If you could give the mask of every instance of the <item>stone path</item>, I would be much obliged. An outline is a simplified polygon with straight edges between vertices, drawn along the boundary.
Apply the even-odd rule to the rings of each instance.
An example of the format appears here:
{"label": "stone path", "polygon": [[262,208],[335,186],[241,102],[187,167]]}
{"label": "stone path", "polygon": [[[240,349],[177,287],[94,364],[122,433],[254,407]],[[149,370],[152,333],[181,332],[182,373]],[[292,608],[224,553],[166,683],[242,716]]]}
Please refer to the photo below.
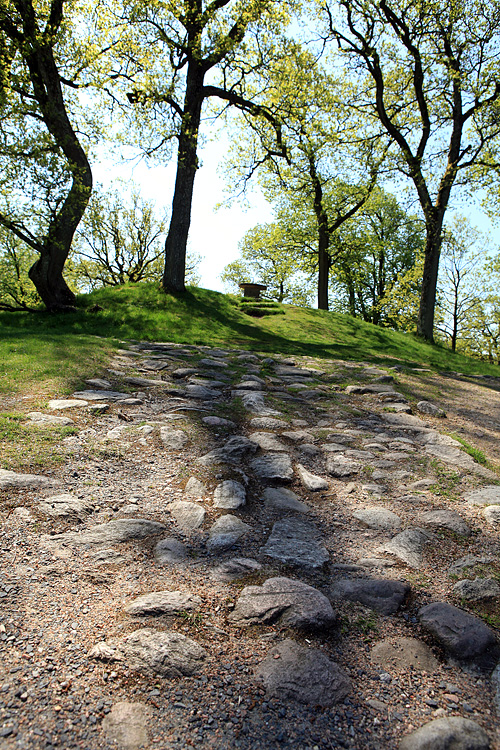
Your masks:
{"label": "stone path", "polygon": [[499,559],[500,491],[496,474],[476,463],[446,431],[446,416],[432,401],[419,401],[416,414],[397,386],[397,374],[358,363],[313,361],[162,343],[138,343],[116,352],[106,378],[95,379],[66,399],[55,393],[46,410],[28,413],[26,425],[75,425],[78,434],[64,439],[68,460],[59,472],[36,475],[0,470],[3,566],[0,581],[0,734],[3,748],[206,748],[357,748],[361,749],[500,748],[497,717],[500,710],[500,563]]}

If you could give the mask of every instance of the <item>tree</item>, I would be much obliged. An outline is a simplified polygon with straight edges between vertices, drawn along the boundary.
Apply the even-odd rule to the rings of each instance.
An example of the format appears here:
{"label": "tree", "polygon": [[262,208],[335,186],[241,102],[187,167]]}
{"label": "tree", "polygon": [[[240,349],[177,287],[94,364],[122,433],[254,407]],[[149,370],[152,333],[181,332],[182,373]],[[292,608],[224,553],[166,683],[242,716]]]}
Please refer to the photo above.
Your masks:
{"label": "tree", "polygon": [[[209,0],[185,0],[181,3],[154,0],[141,3],[124,1],[124,7],[130,21],[137,25],[139,38],[133,52],[128,48],[122,50],[122,55],[129,60],[135,55],[134,90],[127,93],[130,103],[141,106],[136,108],[141,123],[147,130],[152,121],[158,142],[148,150],[159,156],[175,137],[177,144],[177,167],[170,223],[165,245],[165,264],[163,284],[166,291],[179,292],[185,289],[185,261],[195,175],[198,167],[198,143],[203,104],[211,97],[250,112],[252,116],[263,117],[274,124],[278,148],[283,150],[279,126],[268,109],[245,97],[245,78],[252,69],[245,58],[250,36],[257,33],[260,27],[270,30],[286,18],[286,4],[271,0]],[[217,74],[221,85],[216,85]]]}
{"label": "tree", "polygon": [[301,253],[302,248],[294,235],[293,229],[282,223],[273,223],[264,225],[258,225],[247,232],[240,243],[241,258],[227,265],[221,276],[222,281],[233,291],[239,291],[239,283],[255,281],[267,285],[265,296],[278,301],[300,306],[308,306],[311,302],[312,292],[309,279],[304,271]]}
{"label": "tree", "polygon": [[328,11],[329,32],[352,63],[352,74],[360,80],[355,97],[351,102],[372,124],[377,119],[393,143],[394,165],[415,187],[426,224],[426,244],[417,332],[421,336],[432,342],[439,261],[444,220],[452,189],[481,158],[488,146],[498,138],[500,125],[494,111],[500,101],[500,5],[497,0],[486,3],[470,0],[454,1],[419,0],[410,2],[399,0],[340,0],[341,14],[331,7]]}
{"label": "tree", "polygon": [[[37,253],[38,257],[29,270],[29,275],[47,308],[55,312],[72,308],[75,299],[62,274],[74,234],[87,205],[92,189],[92,175],[90,165],[70,116],[63,89],[75,83],[69,79],[70,57],[75,51],[68,42],[70,30],[64,7],[71,11],[73,3],[68,0],[37,2],[33,0],[4,0],[0,7],[0,55],[2,66],[0,97],[1,146],[3,204],[0,211],[0,224]],[[65,57],[64,44],[69,47],[69,55]]]}
{"label": "tree", "polygon": [[12,311],[19,310],[31,310],[37,307],[40,302],[40,298],[33,287],[28,275],[29,269],[35,260],[35,253],[31,250],[12,233],[0,226],[0,309]]}

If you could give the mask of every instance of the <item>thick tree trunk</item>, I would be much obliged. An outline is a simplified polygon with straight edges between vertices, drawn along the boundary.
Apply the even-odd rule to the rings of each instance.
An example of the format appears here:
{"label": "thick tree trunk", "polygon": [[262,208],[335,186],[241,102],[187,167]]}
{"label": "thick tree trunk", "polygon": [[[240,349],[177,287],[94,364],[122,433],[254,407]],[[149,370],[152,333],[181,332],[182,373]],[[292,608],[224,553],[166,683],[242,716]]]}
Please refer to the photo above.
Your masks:
{"label": "thick tree trunk", "polygon": [[426,219],[426,240],[424,265],[419,310],[417,322],[417,335],[430,342],[434,342],[434,322],[436,294],[440,254],[442,238],[442,231],[444,216],[444,211],[434,211],[432,215]]}
{"label": "thick tree trunk", "polygon": [[323,310],[329,310],[328,291],[330,264],[330,258],[328,253],[329,241],[329,237],[328,233],[323,233],[320,226],[319,228],[318,257],[318,309]]}
{"label": "thick tree trunk", "polygon": [[163,278],[163,288],[169,292],[185,292],[185,263],[188,235],[190,227],[194,181],[198,165],[197,152],[198,136],[203,98],[203,85],[204,71],[192,61],[188,66],[184,109],[179,136],[176,179],[173,198],[171,219],[165,245],[165,264]]}

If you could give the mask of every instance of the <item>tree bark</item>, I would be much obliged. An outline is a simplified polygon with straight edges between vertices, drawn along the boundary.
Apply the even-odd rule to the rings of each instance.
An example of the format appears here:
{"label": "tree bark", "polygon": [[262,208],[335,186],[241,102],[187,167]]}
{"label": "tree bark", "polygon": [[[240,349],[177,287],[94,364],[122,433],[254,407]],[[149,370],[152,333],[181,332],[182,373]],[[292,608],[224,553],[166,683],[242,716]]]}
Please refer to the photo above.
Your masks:
{"label": "tree bark", "polygon": [[417,335],[432,343],[434,342],[434,321],[437,283],[442,236],[442,230],[445,212],[443,209],[438,212],[434,211],[426,220],[426,238],[424,262],[419,310],[417,322]]}

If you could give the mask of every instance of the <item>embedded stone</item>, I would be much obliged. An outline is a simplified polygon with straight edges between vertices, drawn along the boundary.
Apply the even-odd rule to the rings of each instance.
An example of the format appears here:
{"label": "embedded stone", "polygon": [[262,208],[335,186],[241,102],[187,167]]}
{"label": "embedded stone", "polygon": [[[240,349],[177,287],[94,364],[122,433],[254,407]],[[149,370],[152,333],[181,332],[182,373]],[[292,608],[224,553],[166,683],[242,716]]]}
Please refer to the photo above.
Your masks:
{"label": "embedded stone", "polygon": [[262,565],[255,560],[248,558],[234,557],[213,569],[211,575],[214,579],[227,582],[238,580],[250,575],[257,573],[262,569]]}
{"label": "embedded stone", "polygon": [[289,454],[279,453],[271,453],[267,455],[253,459],[250,465],[252,470],[259,479],[266,481],[283,481],[288,482],[293,480],[293,472],[291,460]]}
{"label": "embedded stone", "polygon": [[220,397],[222,395],[220,391],[203,386],[203,385],[190,384],[185,387],[185,391],[187,396],[194,399],[205,400],[213,400]]}
{"label": "embedded stone", "polygon": [[80,399],[54,399],[49,401],[48,408],[52,410],[63,410],[71,408],[75,408],[84,407],[88,406],[88,401]]}
{"label": "embedded stone", "polygon": [[128,604],[125,608],[125,612],[130,615],[142,616],[155,615],[171,615],[196,610],[201,604],[201,598],[186,592],[165,590],[165,591],[152,592],[138,597]]}
{"label": "embedded stone", "polygon": [[307,568],[320,568],[329,560],[329,553],[321,542],[319,532],[315,525],[300,518],[291,517],[279,520],[274,525],[270,537],[260,551],[264,554],[286,564],[301,566]]}
{"label": "embedded stone", "polygon": [[386,530],[399,529],[401,526],[401,519],[394,512],[384,509],[374,508],[370,507],[370,508],[359,509],[353,512],[352,516],[369,528]]}
{"label": "embedded stone", "polygon": [[214,506],[218,508],[229,509],[236,509],[246,504],[246,490],[242,484],[233,480],[225,480],[216,487],[214,494]]}
{"label": "embedded stone", "polygon": [[75,545],[96,544],[104,544],[125,542],[136,539],[141,539],[159,534],[166,529],[163,524],[143,519],[119,519],[93,526],[87,530],[79,532],[69,532],[49,537],[48,541],[56,543],[58,542],[67,543]]}
{"label": "embedded stone", "polygon": [[292,491],[283,487],[267,487],[263,493],[263,498],[266,507],[293,511],[303,513],[311,511],[308,505],[299,500],[298,496]]}
{"label": "embedded stone", "polygon": [[155,558],[158,564],[163,565],[173,565],[184,561],[187,557],[187,547],[181,542],[173,537],[169,537],[159,541],[155,548]]}
{"label": "embedded stone", "polygon": [[296,467],[297,473],[304,487],[310,491],[316,491],[327,490],[329,487],[328,481],[322,477],[315,475],[310,472],[301,464],[297,464]]}
{"label": "embedded stone", "polygon": [[181,450],[189,441],[187,434],[182,430],[175,430],[166,426],[160,427],[160,438],[164,447],[175,450]]}
{"label": "embedded stone", "polygon": [[26,474],[22,474],[11,471],[0,469],[0,489],[37,489],[50,488],[57,485],[60,485],[60,481],[55,479],[39,475]]}
{"label": "embedded stone", "polygon": [[272,433],[260,432],[254,432],[249,435],[249,439],[256,443],[260,448],[261,450],[272,451],[288,451],[287,447],[277,436]]}
{"label": "embedded stone", "polygon": [[416,407],[418,411],[422,413],[441,418],[445,417],[446,415],[445,411],[438,407],[434,404],[428,401],[423,400],[423,401],[418,402]]}
{"label": "embedded stone", "polygon": [[276,410],[266,406],[264,396],[259,392],[249,392],[236,393],[241,397],[243,406],[249,411],[264,417],[279,415],[281,413]]}
{"label": "embedded stone", "polygon": [[343,477],[358,473],[361,469],[361,465],[352,459],[342,455],[328,455],[326,467],[328,474],[335,477]]}
{"label": "embedded stone", "polygon": [[481,578],[477,578],[473,580],[463,580],[456,583],[453,587],[453,592],[458,596],[467,601],[477,602],[486,599],[491,599],[500,597],[500,585],[493,579]]}
{"label": "embedded stone", "polygon": [[488,735],[477,723],[469,719],[454,716],[437,719],[426,724],[403,738],[399,746],[399,750],[490,750],[490,741]]}
{"label": "embedded stone", "polygon": [[227,514],[220,517],[213,525],[210,530],[210,535],[207,544],[207,550],[214,552],[231,547],[244,535],[251,530],[250,526],[231,514]]}
{"label": "embedded stone", "polygon": [[470,505],[486,506],[493,505],[500,505],[500,485],[489,485],[477,490],[475,490],[464,494],[464,500]]}
{"label": "embedded stone", "polygon": [[253,429],[261,430],[265,430],[284,429],[288,427],[288,423],[282,420],[270,417],[255,417],[250,420],[250,424]]}
{"label": "embedded stone", "polygon": [[202,421],[206,424],[210,426],[218,427],[231,428],[235,428],[236,424],[232,421],[227,419],[215,416],[207,416],[202,418]]}
{"label": "embedded stone", "polygon": [[193,476],[188,481],[184,489],[184,494],[186,497],[197,498],[202,498],[207,494],[207,490],[204,484],[199,480]]}
{"label": "embedded stone", "polygon": [[119,650],[130,667],[147,674],[157,674],[164,677],[173,677],[190,676],[199,671],[207,657],[206,651],[195,641],[177,632],[167,632],[147,628],[138,630],[125,637],[119,646]]}
{"label": "embedded stone", "polygon": [[103,719],[102,726],[105,736],[109,742],[124,750],[138,750],[145,747],[149,744],[149,737],[146,725],[150,713],[148,707],[141,703],[134,703],[122,701],[113,705],[110,711]]}
{"label": "embedded stone", "polygon": [[436,529],[446,529],[463,536],[470,536],[471,530],[469,526],[459,514],[454,511],[444,510],[429,511],[420,515],[419,520],[425,526],[429,526]]}
{"label": "embedded stone", "polygon": [[439,663],[428,646],[417,639],[405,637],[393,637],[383,640],[376,644],[371,651],[370,655],[370,659],[389,673],[393,670],[397,671],[401,669],[411,669],[433,673],[439,668]]}
{"label": "embedded stone", "polygon": [[485,518],[491,525],[496,526],[500,525],[500,505],[492,505],[486,507],[483,512]]}
{"label": "embedded stone", "polygon": [[28,425],[53,426],[68,426],[74,424],[74,420],[68,417],[61,417],[53,415],[47,415],[40,412],[31,412],[27,414],[29,421]]}
{"label": "embedded stone", "polygon": [[38,506],[39,510],[53,517],[62,517],[75,518],[82,521],[94,510],[94,506],[87,500],[78,498],[69,494],[63,494],[52,496],[39,501]]}
{"label": "embedded stone", "polygon": [[398,534],[388,542],[378,548],[377,551],[384,552],[395,556],[410,567],[419,569],[423,562],[423,549],[431,540],[430,534],[421,529],[416,528],[414,529],[408,529]]}
{"label": "embedded stone", "polygon": [[341,579],[334,582],[329,591],[332,598],[358,602],[382,614],[387,615],[395,613],[400,607],[410,590],[410,585],[399,581],[382,579],[376,580],[348,579]]}
{"label": "embedded stone", "polygon": [[198,528],[203,524],[205,516],[205,509],[197,503],[182,501],[177,501],[169,504],[168,509],[175,519],[180,528],[187,532]]}

